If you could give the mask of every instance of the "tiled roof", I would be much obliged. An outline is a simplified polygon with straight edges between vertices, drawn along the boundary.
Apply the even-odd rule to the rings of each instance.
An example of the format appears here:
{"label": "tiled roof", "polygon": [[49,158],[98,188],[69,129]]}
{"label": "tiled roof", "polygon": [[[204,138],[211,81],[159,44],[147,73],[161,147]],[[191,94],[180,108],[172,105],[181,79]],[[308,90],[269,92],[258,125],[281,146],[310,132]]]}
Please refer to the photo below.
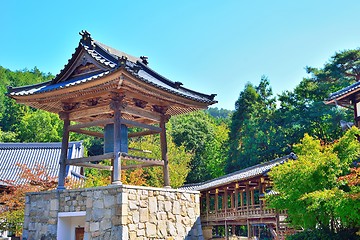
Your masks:
{"label": "tiled roof", "polygon": [[[18,96],[38,94],[44,92],[70,87],[74,85],[79,85],[105,76],[122,67],[139,80],[158,88],[173,94],[196,101],[211,104],[218,102],[214,100],[215,94],[207,95],[182,87],[180,82],[174,82],[162,76],[148,67],[144,60],[135,57],[110,47],[91,38],[89,33],[85,31],[80,34],[84,37],[80,41],[79,45],[72,57],[57,76],[51,81],[44,83],[31,86],[12,88],[7,89],[10,96]],[[102,73],[97,72],[80,78],[63,79],[67,72],[75,61],[76,57],[83,51],[86,52],[105,69]],[[120,63],[125,57],[125,64]]]}
{"label": "tiled roof", "polygon": [[77,77],[65,82],[62,82],[54,84],[50,84],[50,82],[47,82],[48,84],[35,85],[33,88],[27,89],[15,88],[13,88],[18,90],[19,91],[10,92],[10,95],[14,95],[18,96],[23,95],[31,95],[40,93],[47,92],[58,89],[66,88],[88,82],[107,75],[111,72],[109,71],[105,71],[107,72],[104,72],[88,76],[88,75]]}
{"label": "tiled roof", "polygon": [[360,88],[360,82],[356,82],[352,84],[351,85],[339,90],[340,91],[335,92],[330,94],[329,98],[326,100],[329,101],[336,99],[345,95],[348,93],[349,93]]}
{"label": "tiled roof", "polygon": [[195,190],[200,191],[216,187],[225,185],[231,183],[236,182],[265,174],[272,168],[287,161],[289,159],[297,159],[297,156],[293,153],[280,158],[275,159],[265,163],[260,164],[244,169],[225,175],[221,177],[200,183],[184,185],[181,189],[190,190]]}
{"label": "tiled roof", "polygon": [[[59,169],[59,162],[61,151],[61,143],[0,143],[0,185],[6,185],[3,183],[19,184],[24,183],[24,180],[20,178],[21,170],[16,164],[26,165],[30,169],[34,168],[38,165],[45,166],[49,176],[58,178]],[[70,142],[68,150],[68,158],[78,158],[83,157],[84,150],[82,142]],[[66,172],[66,176],[70,176],[76,178],[78,178],[80,174],[80,167],[72,166],[67,166]]]}

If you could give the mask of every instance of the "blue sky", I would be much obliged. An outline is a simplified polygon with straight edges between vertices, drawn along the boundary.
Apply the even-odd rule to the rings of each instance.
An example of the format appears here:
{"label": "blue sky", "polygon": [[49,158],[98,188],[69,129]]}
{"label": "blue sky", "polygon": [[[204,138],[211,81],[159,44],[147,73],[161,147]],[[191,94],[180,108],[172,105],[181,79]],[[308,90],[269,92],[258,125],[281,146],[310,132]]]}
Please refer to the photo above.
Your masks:
{"label": "blue sky", "polygon": [[238,0],[199,0],[163,1],[152,0],[122,1],[32,1],[2,0],[0,15],[0,65],[12,70],[31,69],[36,66],[42,71],[57,74],[67,62],[77,45],[80,38],[78,34],[81,30],[89,31],[94,39],[135,56],[145,55],[149,57],[149,66],[161,74],[174,81],[181,81],[185,87],[209,94],[216,93],[219,103],[213,106],[220,108],[234,109],[234,104],[247,81],[258,85],[262,75],[268,76],[274,94],[293,89],[306,75],[305,66],[320,67],[337,51],[359,48],[360,44],[359,17],[360,1],[310,0],[293,1],[259,0],[248,1]]}

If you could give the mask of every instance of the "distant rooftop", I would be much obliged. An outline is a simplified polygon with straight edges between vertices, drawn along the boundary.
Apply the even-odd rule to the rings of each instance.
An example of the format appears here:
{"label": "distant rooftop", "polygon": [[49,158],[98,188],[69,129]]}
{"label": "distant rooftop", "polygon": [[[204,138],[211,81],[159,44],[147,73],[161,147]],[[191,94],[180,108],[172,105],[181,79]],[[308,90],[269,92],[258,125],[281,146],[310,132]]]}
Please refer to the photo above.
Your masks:
{"label": "distant rooftop", "polygon": [[231,183],[236,182],[265,174],[272,168],[280,164],[282,164],[290,159],[297,159],[297,157],[294,153],[290,153],[290,154],[283,157],[279,158],[260,164],[231,173],[214,179],[199,183],[191,184],[184,185],[181,189],[190,190],[194,190],[201,191],[216,187],[225,185]]}
{"label": "distant rooftop", "polygon": [[[50,177],[58,178],[59,169],[59,162],[61,151],[61,143],[0,143],[0,185],[10,185],[9,183],[16,185],[24,183],[24,180],[20,178],[21,170],[16,164],[25,165],[32,170],[38,165],[44,166],[46,169]],[[68,155],[71,159],[83,157],[84,150],[82,142],[69,142]],[[80,167],[72,166],[68,166],[66,170],[66,176],[77,178],[80,176]]]}

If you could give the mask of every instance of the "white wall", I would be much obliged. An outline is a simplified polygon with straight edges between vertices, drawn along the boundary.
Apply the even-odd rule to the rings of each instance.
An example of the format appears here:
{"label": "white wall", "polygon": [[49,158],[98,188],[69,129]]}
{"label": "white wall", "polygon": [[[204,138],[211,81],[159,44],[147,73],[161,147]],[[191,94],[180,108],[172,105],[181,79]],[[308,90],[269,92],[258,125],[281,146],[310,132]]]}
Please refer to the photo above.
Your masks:
{"label": "white wall", "polygon": [[[78,227],[84,227],[85,223],[85,216],[86,212],[62,212],[58,214],[57,240],[75,240],[75,228]],[[87,235],[85,232],[84,239],[84,240],[88,239]]]}

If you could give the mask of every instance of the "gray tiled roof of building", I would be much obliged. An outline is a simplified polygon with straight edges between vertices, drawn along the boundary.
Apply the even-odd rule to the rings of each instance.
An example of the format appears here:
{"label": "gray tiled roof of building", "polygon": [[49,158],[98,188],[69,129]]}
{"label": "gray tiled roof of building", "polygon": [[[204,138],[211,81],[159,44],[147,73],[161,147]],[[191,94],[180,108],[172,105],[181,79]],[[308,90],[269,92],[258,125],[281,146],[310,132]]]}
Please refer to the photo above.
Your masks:
{"label": "gray tiled roof of building", "polygon": [[188,184],[181,187],[181,189],[188,190],[195,190],[200,191],[235,182],[247,179],[267,173],[270,169],[276,166],[285,162],[289,159],[297,159],[297,157],[294,153],[290,153],[290,154],[283,157],[279,158],[260,164],[228,174],[221,177],[210,180],[204,182],[192,184]]}
{"label": "gray tiled roof of building", "polygon": [[[39,165],[44,166],[46,169],[49,176],[58,178],[59,169],[59,162],[61,151],[61,143],[0,143],[0,185],[20,184],[25,182],[25,179],[20,178],[21,170],[18,164],[25,165],[29,168],[32,169]],[[81,141],[77,142],[70,142],[68,150],[68,158],[73,159],[83,157],[84,149]],[[77,179],[80,175],[80,167],[72,166],[67,166],[66,175]]]}
{"label": "gray tiled roof of building", "polygon": [[340,90],[330,94],[328,99],[326,100],[329,101],[333,100],[342,96],[359,88],[360,88],[360,82],[356,82],[352,84],[351,85],[346,87],[342,89],[340,89]]}

